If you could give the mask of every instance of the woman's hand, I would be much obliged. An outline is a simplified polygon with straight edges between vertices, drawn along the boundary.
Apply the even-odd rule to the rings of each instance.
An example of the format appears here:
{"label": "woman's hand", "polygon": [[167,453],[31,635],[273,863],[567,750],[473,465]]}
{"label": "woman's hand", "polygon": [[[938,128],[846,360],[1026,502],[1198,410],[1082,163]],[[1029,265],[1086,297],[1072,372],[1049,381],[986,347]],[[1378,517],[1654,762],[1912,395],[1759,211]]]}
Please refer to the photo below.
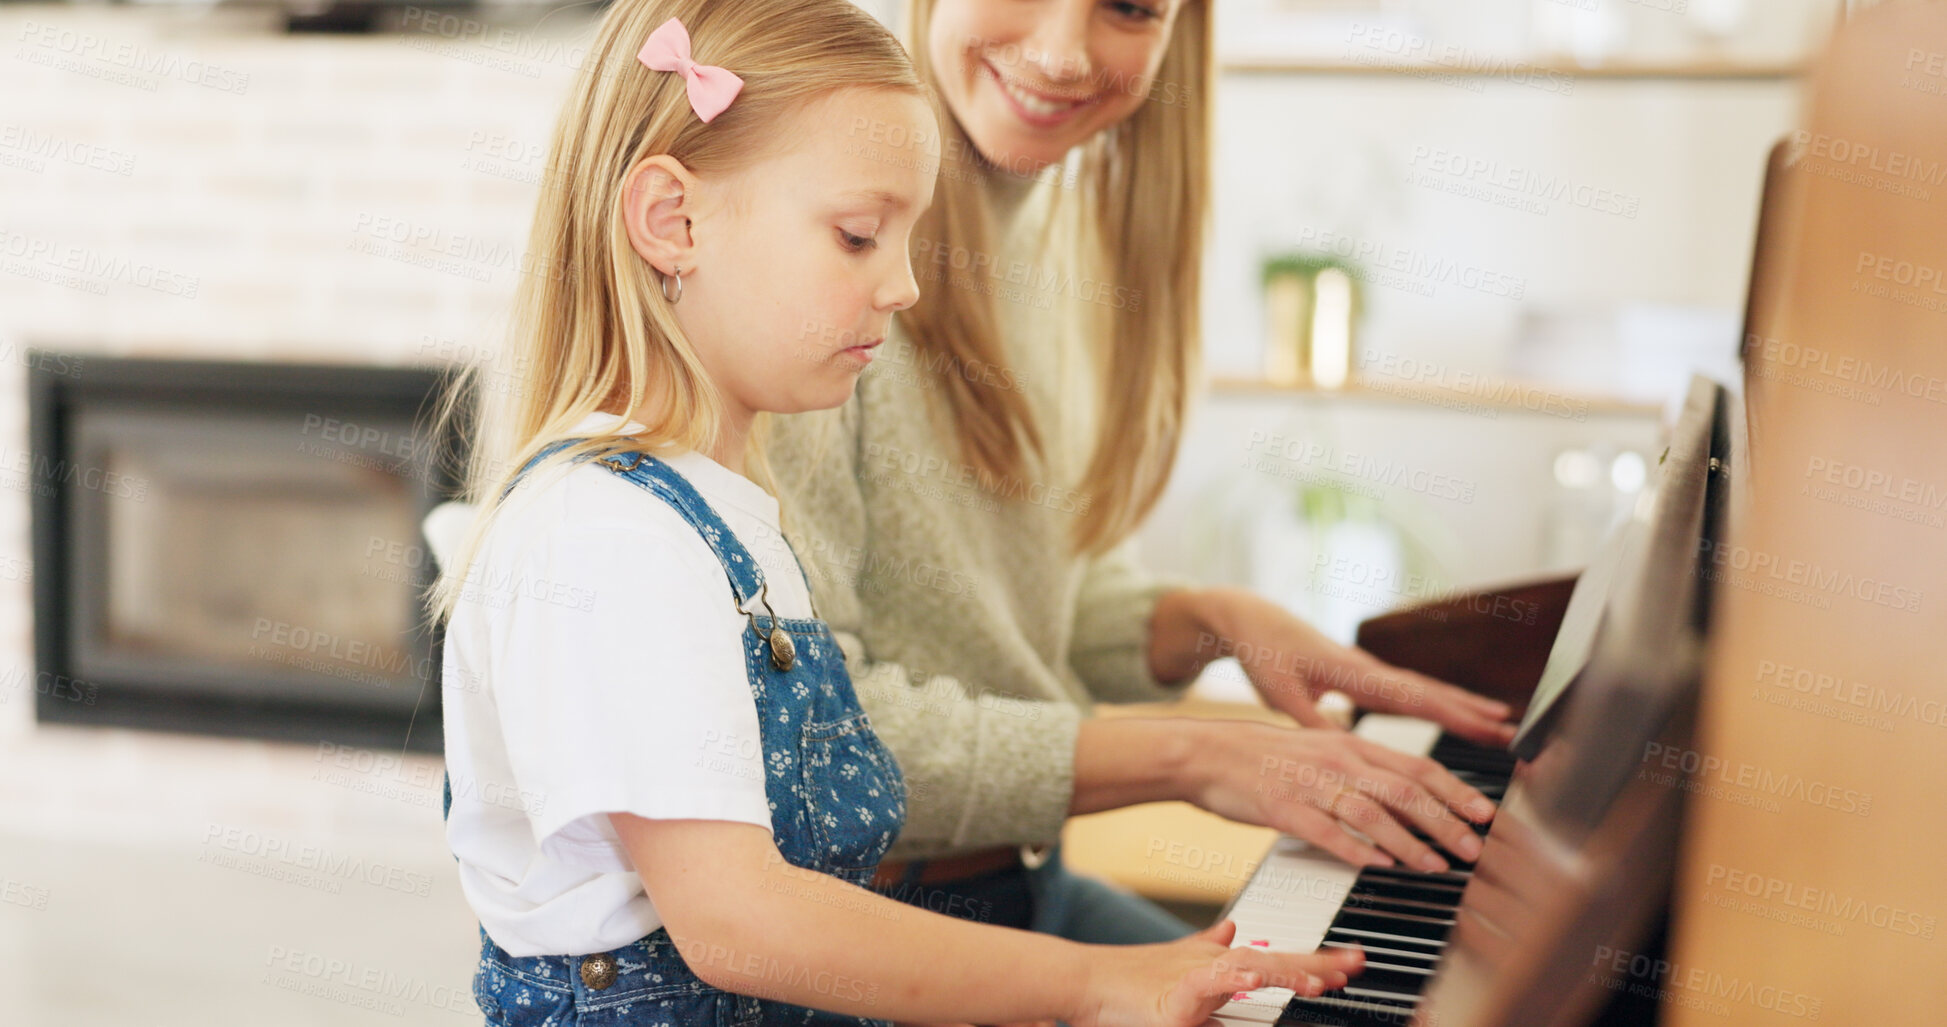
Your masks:
{"label": "woman's hand", "polygon": [[1068,1020],[1076,1027],[1200,1027],[1236,993],[1268,986],[1284,987],[1304,995],[1315,995],[1340,986],[1364,968],[1364,955],[1359,949],[1325,949],[1312,953],[1281,953],[1253,948],[1229,948],[1237,928],[1232,921],[1224,921],[1189,937],[1165,944],[1103,947],[1100,959],[1094,960],[1086,990],[1089,1005]]}
{"label": "woman's hand", "polygon": [[1507,705],[1426,676],[1387,664],[1361,649],[1337,643],[1267,599],[1236,589],[1183,590],[1167,593],[1158,602],[1151,624],[1151,663],[1161,680],[1180,680],[1217,658],[1234,657],[1269,706],[1287,713],[1307,727],[1326,728],[1336,726],[1315,708],[1316,699],[1329,689],[1344,692],[1363,710],[1409,715],[1436,722],[1455,735],[1491,746],[1506,746],[1516,733]]}
{"label": "woman's hand", "polygon": [[[1287,728],[1239,720],[1176,721],[1191,740],[1179,793],[1198,806],[1232,820],[1270,827],[1315,844],[1354,865],[1393,865],[1394,857],[1415,869],[1437,872],[1449,869],[1445,859],[1406,829],[1414,826],[1456,857],[1470,862],[1478,857],[1482,842],[1472,829],[1453,814],[1484,823],[1495,813],[1493,803],[1431,759],[1408,755],[1341,731]],[[1368,844],[1348,832],[1354,826],[1374,843]]]}

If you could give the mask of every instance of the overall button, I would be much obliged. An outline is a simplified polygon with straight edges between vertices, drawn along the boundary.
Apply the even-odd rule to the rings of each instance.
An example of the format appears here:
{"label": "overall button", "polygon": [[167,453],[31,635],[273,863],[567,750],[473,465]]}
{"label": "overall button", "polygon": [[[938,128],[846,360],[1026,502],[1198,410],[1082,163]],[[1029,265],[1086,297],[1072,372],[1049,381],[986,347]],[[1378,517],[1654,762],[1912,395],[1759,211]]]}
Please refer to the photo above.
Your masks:
{"label": "overall button", "polygon": [[795,663],[795,645],[789,634],[775,626],[769,636],[772,664],[780,671],[790,671]]}
{"label": "overall button", "polygon": [[583,958],[579,967],[579,974],[584,985],[593,990],[602,990],[611,986],[615,981],[617,973],[616,961],[608,954],[595,954]]}

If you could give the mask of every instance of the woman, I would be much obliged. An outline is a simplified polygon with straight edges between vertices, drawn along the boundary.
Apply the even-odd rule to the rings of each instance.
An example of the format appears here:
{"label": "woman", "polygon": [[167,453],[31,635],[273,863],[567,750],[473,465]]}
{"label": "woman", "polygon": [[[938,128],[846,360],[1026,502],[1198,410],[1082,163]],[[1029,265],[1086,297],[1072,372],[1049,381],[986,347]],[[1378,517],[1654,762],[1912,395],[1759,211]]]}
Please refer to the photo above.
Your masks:
{"label": "woman", "polygon": [[[910,788],[908,822],[874,885],[924,907],[1090,941],[1140,943],[1183,936],[1190,928],[1155,906],[1037,859],[1069,816],[1158,799],[1184,799],[1220,815],[1301,836],[1356,864],[1394,861],[1443,870],[1442,858],[1405,829],[1415,825],[1467,860],[1479,842],[1454,812],[1485,820],[1492,806],[1429,760],[1404,757],[1332,729],[1312,704],[1317,693],[1337,687],[1365,708],[1412,713],[1489,744],[1509,740],[1508,708],[1332,642],[1270,602],[1236,589],[1196,589],[1150,579],[1134,564],[1129,538],[1166,485],[1197,370],[1199,269],[1206,205],[1211,69],[1209,0],[914,0],[908,47],[938,93],[944,159],[934,205],[916,229],[912,254],[922,300],[899,317],[878,361],[840,411],[781,419],[772,427],[769,460],[821,615],[833,625],[868,714],[904,768]],[[1211,658],[1249,651],[1244,670],[1269,704],[1294,716],[1304,729],[1178,718],[1089,718],[1091,704],[1172,698]],[[1346,833],[1355,824],[1375,846]]]}

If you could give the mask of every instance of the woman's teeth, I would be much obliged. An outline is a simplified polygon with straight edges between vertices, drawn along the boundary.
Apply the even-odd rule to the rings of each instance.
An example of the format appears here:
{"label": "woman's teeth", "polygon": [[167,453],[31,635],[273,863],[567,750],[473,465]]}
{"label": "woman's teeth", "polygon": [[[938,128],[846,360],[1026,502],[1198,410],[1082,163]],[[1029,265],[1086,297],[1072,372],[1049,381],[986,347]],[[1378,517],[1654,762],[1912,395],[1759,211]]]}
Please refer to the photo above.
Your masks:
{"label": "woman's teeth", "polygon": [[1051,101],[1014,85],[1006,80],[997,76],[997,81],[1013,100],[1030,113],[1042,116],[1050,116],[1062,113],[1081,105],[1084,101]]}

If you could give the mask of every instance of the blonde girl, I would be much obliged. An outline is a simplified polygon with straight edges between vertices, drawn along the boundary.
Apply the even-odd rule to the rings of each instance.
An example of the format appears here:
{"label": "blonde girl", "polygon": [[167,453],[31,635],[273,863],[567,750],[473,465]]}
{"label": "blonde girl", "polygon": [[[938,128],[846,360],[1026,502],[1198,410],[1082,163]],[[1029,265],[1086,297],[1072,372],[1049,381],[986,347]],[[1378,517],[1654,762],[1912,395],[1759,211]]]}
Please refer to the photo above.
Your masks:
{"label": "blonde girl", "polygon": [[753,453],[758,415],[843,404],[898,313],[920,294],[908,257],[913,226],[934,197],[939,126],[898,42],[846,0],[618,0],[607,13],[561,117],[530,242],[533,274],[523,287],[510,365],[525,370],[514,388],[475,387],[470,394],[510,400],[488,413],[473,472],[476,526],[435,588],[432,607],[446,622],[444,716],[449,779],[447,834],[482,940],[474,993],[490,1024],[808,1024],[956,1018],[988,1023],[1054,1017],[1076,1024],[1195,1025],[1233,991],[1272,982],[1317,993],[1362,966],[1359,952],[1300,954],[1231,951],[1229,924],[1179,942],[1139,947],[1098,947],[922,912],[861,888],[904,822],[904,778],[856,701],[839,647],[814,609]]}

